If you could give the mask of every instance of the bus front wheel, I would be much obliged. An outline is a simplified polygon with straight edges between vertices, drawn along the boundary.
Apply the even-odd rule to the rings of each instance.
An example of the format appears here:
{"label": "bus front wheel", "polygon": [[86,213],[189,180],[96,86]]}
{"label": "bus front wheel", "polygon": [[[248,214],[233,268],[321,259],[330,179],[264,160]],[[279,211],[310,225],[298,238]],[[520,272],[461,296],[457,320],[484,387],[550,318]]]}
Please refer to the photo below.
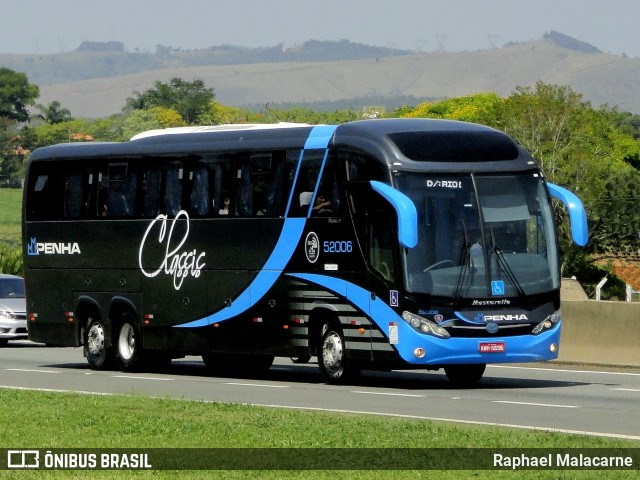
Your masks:
{"label": "bus front wheel", "polygon": [[341,332],[333,327],[329,327],[322,337],[320,352],[318,356],[318,364],[322,375],[326,382],[332,384],[340,384],[356,377],[359,373],[359,369],[347,359],[344,338]]}
{"label": "bus front wheel", "polygon": [[87,326],[84,335],[84,353],[90,368],[94,370],[102,370],[112,368],[114,357],[113,349],[107,346],[105,341],[106,337],[104,324],[99,318],[89,318]]}
{"label": "bus front wheel", "polygon": [[462,364],[460,365],[449,365],[444,367],[445,373],[450,382],[454,385],[460,387],[471,387],[477,384],[481,379],[484,373],[487,364]]}

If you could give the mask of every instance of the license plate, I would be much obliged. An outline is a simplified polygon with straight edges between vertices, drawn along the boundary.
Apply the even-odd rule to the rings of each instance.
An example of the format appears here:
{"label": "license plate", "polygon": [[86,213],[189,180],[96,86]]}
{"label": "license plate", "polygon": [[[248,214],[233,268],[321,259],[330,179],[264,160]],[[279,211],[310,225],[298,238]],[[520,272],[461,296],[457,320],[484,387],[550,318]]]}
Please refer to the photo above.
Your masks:
{"label": "license plate", "polygon": [[479,353],[496,353],[505,352],[506,348],[504,342],[487,342],[483,343],[480,343],[479,348]]}

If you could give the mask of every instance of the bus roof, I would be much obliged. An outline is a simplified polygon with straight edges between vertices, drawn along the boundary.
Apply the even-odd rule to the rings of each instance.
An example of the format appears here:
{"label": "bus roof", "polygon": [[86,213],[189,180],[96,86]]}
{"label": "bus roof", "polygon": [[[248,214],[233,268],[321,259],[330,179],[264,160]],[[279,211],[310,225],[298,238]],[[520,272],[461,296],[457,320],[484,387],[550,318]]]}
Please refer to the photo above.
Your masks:
{"label": "bus roof", "polygon": [[203,126],[190,126],[148,130],[140,133],[131,138],[132,141],[155,136],[196,133],[204,133],[233,131],[267,130],[283,128],[292,128],[309,127],[309,124],[285,122],[281,122],[273,124],[230,124]]}
{"label": "bus roof", "polygon": [[[486,126],[458,121],[434,119],[374,119],[350,122],[337,126],[329,143],[330,147],[357,149],[376,157],[390,165],[409,170],[470,168],[476,170],[471,164],[484,163],[489,170],[504,168],[518,170],[536,167],[532,157],[505,133]],[[274,124],[238,124],[172,128],[142,132],[126,142],[79,143],[61,144],[37,149],[32,153],[31,160],[96,158],[126,156],[146,156],[180,154],[196,154],[218,151],[297,149],[303,148],[314,126],[306,124],[281,122]]]}

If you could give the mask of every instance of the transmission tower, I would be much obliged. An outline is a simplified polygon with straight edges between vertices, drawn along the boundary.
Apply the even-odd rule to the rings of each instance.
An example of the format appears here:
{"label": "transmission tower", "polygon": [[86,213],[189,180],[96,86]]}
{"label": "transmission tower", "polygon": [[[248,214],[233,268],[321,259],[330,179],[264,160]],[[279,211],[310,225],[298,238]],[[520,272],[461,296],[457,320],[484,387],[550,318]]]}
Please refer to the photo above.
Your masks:
{"label": "transmission tower", "polygon": [[500,36],[492,34],[486,35],[489,42],[490,46],[491,49],[495,49],[497,45],[498,40],[500,37]]}
{"label": "transmission tower", "polygon": [[447,38],[447,34],[436,34],[435,37],[438,47],[436,51],[441,52],[445,50],[444,45]]}

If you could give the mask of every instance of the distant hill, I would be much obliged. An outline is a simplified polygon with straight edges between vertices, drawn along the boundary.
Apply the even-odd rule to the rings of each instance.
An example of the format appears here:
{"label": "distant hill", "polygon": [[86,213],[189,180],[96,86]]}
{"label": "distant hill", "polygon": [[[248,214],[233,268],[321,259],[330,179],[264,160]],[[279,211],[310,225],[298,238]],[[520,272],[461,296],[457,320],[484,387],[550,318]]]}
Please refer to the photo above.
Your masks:
{"label": "distant hill", "polygon": [[30,81],[40,86],[40,104],[58,100],[77,117],[97,118],[120,112],[129,95],[152,87],[156,80],[165,82],[174,77],[190,80],[198,78],[215,89],[216,99],[224,104],[238,106],[332,102],[336,104],[351,99],[380,104],[384,99],[405,98],[444,98],[488,91],[507,97],[518,86],[534,85],[538,80],[559,85],[568,85],[597,107],[604,104],[634,113],[640,113],[640,60],[607,54],[588,44],[556,32],[549,32],[539,40],[523,43],[510,43],[501,48],[468,52],[440,52],[422,53],[365,46],[346,41],[334,42],[310,41],[295,48],[283,49],[282,45],[259,49],[225,46],[189,51],[160,46],[154,54],[122,51],[117,43],[111,42],[102,49],[100,45],[87,45],[79,51],[56,55],[36,56],[0,55],[0,65],[27,73]]}
{"label": "distant hill", "polygon": [[73,52],[45,55],[22,55],[0,54],[0,65],[18,71],[26,73],[30,81],[38,85],[48,85],[132,74],[148,71],[219,65],[241,65],[261,63],[320,62],[342,61],[405,55],[410,55],[411,51],[364,45],[346,40],[336,41],[323,41],[311,40],[300,45],[285,49],[283,43],[270,47],[251,48],[229,45],[224,45],[192,50],[185,50],[168,46],[157,45],[155,53],[135,52],[127,52],[123,43],[115,41],[105,42],[97,42],[85,41]]}

